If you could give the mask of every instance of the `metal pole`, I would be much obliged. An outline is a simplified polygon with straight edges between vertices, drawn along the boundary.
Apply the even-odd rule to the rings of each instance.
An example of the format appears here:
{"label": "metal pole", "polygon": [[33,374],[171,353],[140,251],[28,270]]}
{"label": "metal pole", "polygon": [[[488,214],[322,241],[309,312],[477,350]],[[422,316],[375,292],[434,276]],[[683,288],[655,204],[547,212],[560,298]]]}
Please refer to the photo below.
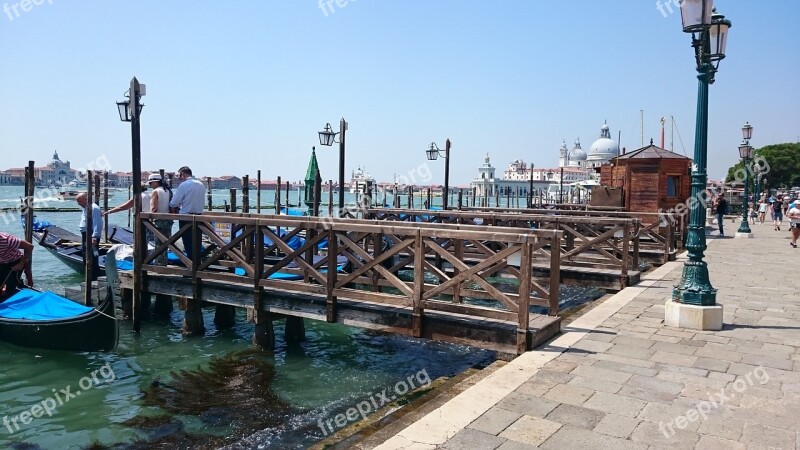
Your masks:
{"label": "metal pole", "polygon": [[531,162],[530,167],[529,185],[528,200],[528,208],[531,209],[533,208],[533,191],[534,189],[533,184],[534,164],[532,163]]}
{"label": "metal pole", "polygon": [[560,170],[559,191],[559,204],[563,204],[563,187],[564,171],[564,167],[561,167]]}
{"label": "metal pole", "polygon": [[449,200],[449,179],[450,159],[450,155],[451,141],[447,138],[445,145],[445,174],[444,185],[443,206],[443,210],[447,211]]}
{"label": "metal pole", "polygon": [[348,125],[343,116],[340,120],[339,131],[340,135],[339,150],[339,191],[338,195],[339,211],[340,216],[344,208],[344,187],[345,165],[345,138]]}
{"label": "metal pole", "polygon": [[257,170],[257,191],[256,198],[257,202],[256,209],[257,214],[261,213],[261,169]]}
{"label": "metal pole", "polygon": [[[686,245],[688,256],[684,266],[681,280],[673,291],[673,300],[682,303],[703,306],[715,306],[717,289],[712,287],[709,277],[707,264],[704,260],[704,252],[707,248],[705,232],[706,210],[703,206],[690,209],[690,215]],[[704,193],[706,188],[707,178],[706,170],[707,164],[708,94],[709,82],[712,76],[712,66],[705,56],[698,70],[698,92],[697,101],[696,138],[694,152],[694,164],[692,172],[692,198],[705,198]],[[707,50],[708,38],[708,31],[704,31],[703,48]]]}

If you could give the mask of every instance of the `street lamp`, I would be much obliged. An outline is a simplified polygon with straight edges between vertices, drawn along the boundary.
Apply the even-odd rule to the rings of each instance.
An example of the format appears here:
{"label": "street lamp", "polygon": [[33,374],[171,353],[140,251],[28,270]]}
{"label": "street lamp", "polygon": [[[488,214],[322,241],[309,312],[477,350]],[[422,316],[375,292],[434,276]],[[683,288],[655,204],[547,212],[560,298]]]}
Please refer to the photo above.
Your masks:
{"label": "street lamp", "polygon": [[336,135],[339,134],[339,178],[338,182],[339,186],[338,200],[339,206],[339,216],[344,209],[344,181],[345,159],[345,135],[348,128],[348,124],[343,117],[340,119],[339,132],[333,132],[330,123],[326,123],[324,130],[318,132],[320,144],[326,146],[332,146],[332,144],[336,142]]}
{"label": "street lamp", "polygon": [[[732,23],[713,10],[713,0],[685,0],[680,3],[683,31],[692,34],[692,44],[695,54],[698,83],[697,110],[694,155],[692,170],[692,198],[698,198],[705,193],[707,178],[708,86],[712,83],[720,61],[724,58],[727,33]],[[703,259],[704,252],[707,247],[705,233],[706,211],[703,207],[691,208],[686,244],[688,259],[684,265],[682,277],[673,292],[672,301],[668,303],[666,311],[666,322],[675,326],[687,326],[685,311],[675,306],[682,304],[696,306],[716,306],[716,290],[710,283],[707,264]],[[721,306],[712,311],[701,310],[700,319],[709,319],[699,324],[702,329],[721,329],[722,323]],[[709,317],[702,316],[708,311]]]}
{"label": "street lamp", "polygon": [[[745,177],[744,182],[742,223],[737,231],[736,237],[752,237],[751,231],[748,220],[748,208],[749,204],[748,189],[748,181],[749,163],[752,159],[752,153],[753,149],[746,139],[739,147],[739,155],[743,162]],[[747,135],[747,131],[743,128],[743,132]],[[752,128],[748,131],[752,132]]]}
{"label": "street lamp", "polygon": [[134,332],[140,332],[141,316],[141,293],[143,289],[143,282],[141,274],[143,258],[148,250],[143,227],[139,220],[139,215],[142,210],[141,185],[141,163],[140,116],[143,106],[140,98],[146,94],[146,86],[142,84],[134,77],[131,81],[129,90],[125,93],[127,100],[116,102],[121,121],[131,123],[132,158],[132,186],[134,205],[133,209],[134,219],[134,244],[136,248],[133,254],[134,263],[133,280],[134,287],[133,292],[133,326]]}
{"label": "street lamp", "polygon": [[445,158],[445,176],[444,181],[443,206],[443,210],[448,210],[449,184],[449,175],[450,153],[451,143],[448,138],[445,143],[445,149],[443,155],[440,153],[442,152],[438,147],[435,142],[432,142],[426,152],[427,160],[437,160],[440,155]]}

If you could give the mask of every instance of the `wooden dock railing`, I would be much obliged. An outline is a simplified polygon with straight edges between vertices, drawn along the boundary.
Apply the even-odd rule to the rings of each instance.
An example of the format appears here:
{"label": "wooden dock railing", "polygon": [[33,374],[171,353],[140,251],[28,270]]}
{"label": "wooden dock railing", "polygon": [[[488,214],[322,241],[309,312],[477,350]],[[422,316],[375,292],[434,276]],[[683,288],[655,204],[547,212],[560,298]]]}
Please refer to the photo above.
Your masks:
{"label": "wooden dock railing", "polygon": [[[342,299],[397,306],[410,309],[412,316],[410,335],[422,337],[425,312],[429,311],[514,322],[517,330],[516,346],[519,353],[531,348],[529,324],[529,305],[546,307],[550,316],[557,315],[562,256],[548,249],[560,249],[564,231],[467,225],[411,224],[383,221],[221,213],[211,213],[195,216],[141,213],[140,225],[153,233],[157,247],[143,259],[142,274],[146,286],[148,277],[176,275],[191,278],[193,300],[203,299],[203,284],[214,282],[252,286],[252,309],[263,311],[270,296],[288,292],[325,297],[327,321],[337,322],[337,301]],[[169,238],[161,234],[152,222],[158,219],[191,220]],[[192,233],[194,246],[192,258],[186,257],[176,244],[185,233]],[[168,250],[179,257],[180,263],[164,266],[153,264],[157,257]],[[545,280],[532,274],[534,262],[547,261],[549,277]],[[298,236],[303,238],[300,245],[291,241]],[[490,304],[494,307],[476,305],[476,301]],[[196,313],[196,308],[188,308],[186,314]]]}
{"label": "wooden dock railing", "polygon": [[[557,253],[562,271],[562,279],[565,283],[574,282],[586,286],[594,286],[620,290],[629,285],[638,283],[639,271],[639,232],[642,222],[633,218],[590,218],[578,216],[472,211],[455,211],[411,210],[384,208],[372,208],[367,211],[367,218],[375,220],[397,221],[415,223],[435,223],[501,226],[519,229],[558,230],[563,232],[564,239]],[[534,260],[534,267],[541,264]],[[551,248],[546,248],[544,252],[550,252]]]}

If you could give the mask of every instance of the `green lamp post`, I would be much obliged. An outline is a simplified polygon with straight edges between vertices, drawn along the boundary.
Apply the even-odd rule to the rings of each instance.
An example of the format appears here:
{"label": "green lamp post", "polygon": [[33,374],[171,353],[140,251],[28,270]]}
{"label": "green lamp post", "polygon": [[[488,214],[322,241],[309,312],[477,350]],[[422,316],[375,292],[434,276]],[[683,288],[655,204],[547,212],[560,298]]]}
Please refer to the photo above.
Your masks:
{"label": "green lamp post", "polygon": [[[708,86],[713,83],[719,63],[725,56],[725,45],[731,22],[713,10],[713,0],[683,0],[680,5],[682,19],[683,31],[692,34],[692,43],[695,53],[698,84],[697,110],[694,155],[692,170],[692,198],[702,198],[706,189],[707,177]],[[694,207],[690,212],[686,246],[689,259],[685,262],[681,279],[673,291],[672,302],[698,306],[715,306],[717,290],[711,286],[707,264],[704,260],[704,252],[707,247],[705,233],[706,211],[704,207]]]}
{"label": "green lamp post", "polygon": [[748,121],[742,128],[742,137],[744,140],[739,147],[739,156],[742,160],[744,167],[744,201],[742,204],[742,222],[735,234],[750,237],[751,233],[749,223],[747,219],[747,209],[750,205],[750,197],[747,192],[748,182],[747,176],[751,173],[748,166],[753,159],[753,147],[750,146],[750,140],[753,136],[753,127]]}

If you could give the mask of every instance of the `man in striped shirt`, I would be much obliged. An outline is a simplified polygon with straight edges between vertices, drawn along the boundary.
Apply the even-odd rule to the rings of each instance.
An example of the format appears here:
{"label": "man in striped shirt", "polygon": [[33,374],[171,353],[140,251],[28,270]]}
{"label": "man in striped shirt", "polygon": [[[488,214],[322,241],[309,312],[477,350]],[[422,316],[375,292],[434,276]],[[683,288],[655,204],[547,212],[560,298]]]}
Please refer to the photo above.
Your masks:
{"label": "man in striped shirt", "polygon": [[28,286],[33,287],[33,281],[30,263],[33,249],[33,245],[27,241],[21,240],[11,234],[0,232],[0,282],[2,282],[0,297],[0,302],[11,296],[17,291],[19,286],[22,286],[21,277],[22,272],[24,271]]}

